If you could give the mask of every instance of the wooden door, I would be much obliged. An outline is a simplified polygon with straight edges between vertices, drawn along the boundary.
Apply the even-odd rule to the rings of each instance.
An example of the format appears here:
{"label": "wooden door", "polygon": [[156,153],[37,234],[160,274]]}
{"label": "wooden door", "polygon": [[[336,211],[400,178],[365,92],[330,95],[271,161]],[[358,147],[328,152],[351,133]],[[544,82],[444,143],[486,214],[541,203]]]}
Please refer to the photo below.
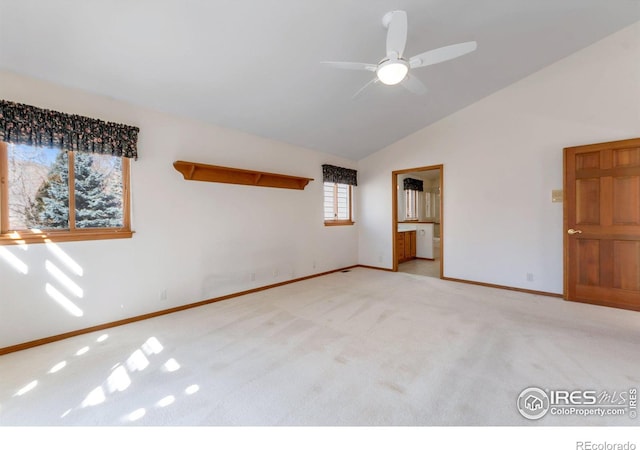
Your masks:
{"label": "wooden door", "polygon": [[565,298],[569,300],[640,311],[640,138],[621,141],[567,148],[564,153],[565,175],[564,231],[565,267]]}

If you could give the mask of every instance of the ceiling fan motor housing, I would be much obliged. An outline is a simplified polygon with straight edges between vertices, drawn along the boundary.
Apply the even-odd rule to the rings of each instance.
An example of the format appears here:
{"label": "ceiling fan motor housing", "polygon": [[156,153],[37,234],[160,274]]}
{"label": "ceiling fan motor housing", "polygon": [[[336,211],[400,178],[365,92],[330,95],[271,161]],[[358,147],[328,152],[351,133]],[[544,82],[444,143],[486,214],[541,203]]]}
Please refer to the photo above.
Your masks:
{"label": "ceiling fan motor housing", "polygon": [[394,10],[395,11],[390,11],[385,14],[382,18],[382,23],[385,28],[388,28],[391,21],[394,13],[399,12]]}

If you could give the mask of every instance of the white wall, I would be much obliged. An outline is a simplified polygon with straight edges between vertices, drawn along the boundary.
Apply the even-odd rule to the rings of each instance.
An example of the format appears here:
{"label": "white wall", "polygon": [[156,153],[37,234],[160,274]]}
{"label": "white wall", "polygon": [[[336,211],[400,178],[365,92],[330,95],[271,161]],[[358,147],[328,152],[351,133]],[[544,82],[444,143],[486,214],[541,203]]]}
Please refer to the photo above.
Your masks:
{"label": "white wall", "polygon": [[[356,162],[234,131],[178,118],[101,97],[0,71],[0,98],[70,113],[139,126],[139,160],[132,162],[133,227],[136,232],[133,239],[63,243],[58,246],[84,269],[81,277],[66,271],[84,291],[83,299],[68,295],[84,313],[78,318],[69,314],[45,293],[45,283],[51,283],[66,293],[45,270],[46,259],[64,267],[44,244],[31,245],[24,249],[16,246],[3,246],[0,255],[0,347],[7,346],[290,279],[357,264],[357,227],[324,227],[323,222],[322,164],[327,163],[356,169]],[[171,165],[177,159],[315,178],[303,191],[186,181]],[[22,274],[6,260],[8,251],[28,266],[28,274]],[[167,301],[160,301],[160,292],[167,289]]]}
{"label": "white wall", "polygon": [[[562,240],[563,236],[562,203],[551,203],[551,190],[562,188],[562,148],[569,146],[640,137],[640,23],[631,26],[520,81],[364,159],[359,161],[360,209],[359,260],[361,264],[392,267],[391,171],[444,163],[443,218],[444,276],[557,293],[562,293]],[[534,281],[527,282],[526,273],[534,274]]]}

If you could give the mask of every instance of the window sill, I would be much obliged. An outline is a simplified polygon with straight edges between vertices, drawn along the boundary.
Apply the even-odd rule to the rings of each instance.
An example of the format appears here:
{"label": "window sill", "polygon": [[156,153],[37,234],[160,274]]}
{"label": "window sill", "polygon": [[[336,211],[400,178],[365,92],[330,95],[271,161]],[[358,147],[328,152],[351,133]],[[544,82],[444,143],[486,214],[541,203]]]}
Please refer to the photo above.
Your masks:
{"label": "window sill", "polygon": [[43,232],[37,233],[28,231],[24,232],[13,232],[4,234],[0,234],[0,246],[5,245],[15,245],[34,244],[54,242],[83,241],[113,239],[120,239],[131,238],[134,232],[123,230],[106,230],[96,230],[76,231],[72,232],[66,231],[59,231]]}
{"label": "window sill", "polygon": [[324,224],[326,226],[348,226],[353,225],[356,223],[350,220],[340,220],[338,221],[325,221]]}

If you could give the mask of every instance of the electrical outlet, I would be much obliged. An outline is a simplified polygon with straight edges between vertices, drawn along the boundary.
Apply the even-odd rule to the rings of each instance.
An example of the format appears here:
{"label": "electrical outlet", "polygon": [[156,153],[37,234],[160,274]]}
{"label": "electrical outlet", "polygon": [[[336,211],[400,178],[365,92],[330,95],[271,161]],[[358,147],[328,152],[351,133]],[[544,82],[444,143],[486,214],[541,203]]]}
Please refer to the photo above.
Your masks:
{"label": "electrical outlet", "polygon": [[534,280],[534,274],[532,273],[527,273],[526,276],[528,282],[533,282]]}
{"label": "electrical outlet", "polygon": [[159,299],[162,301],[166,301],[168,297],[167,293],[167,289],[166,288],[162,290],[161,290],[159,295]]}
{"label": "electrical outlet", "polygon": [[256,277],[255,271],[254,273],[253,271],[250,275],[250,281],[253,281],[251,282],[255,281]]}
{"label": "electrical outlet", "polygon": [[277,277],[279,273],[278,269],[276,268],[274,268],[273,271],[273,277]]}

